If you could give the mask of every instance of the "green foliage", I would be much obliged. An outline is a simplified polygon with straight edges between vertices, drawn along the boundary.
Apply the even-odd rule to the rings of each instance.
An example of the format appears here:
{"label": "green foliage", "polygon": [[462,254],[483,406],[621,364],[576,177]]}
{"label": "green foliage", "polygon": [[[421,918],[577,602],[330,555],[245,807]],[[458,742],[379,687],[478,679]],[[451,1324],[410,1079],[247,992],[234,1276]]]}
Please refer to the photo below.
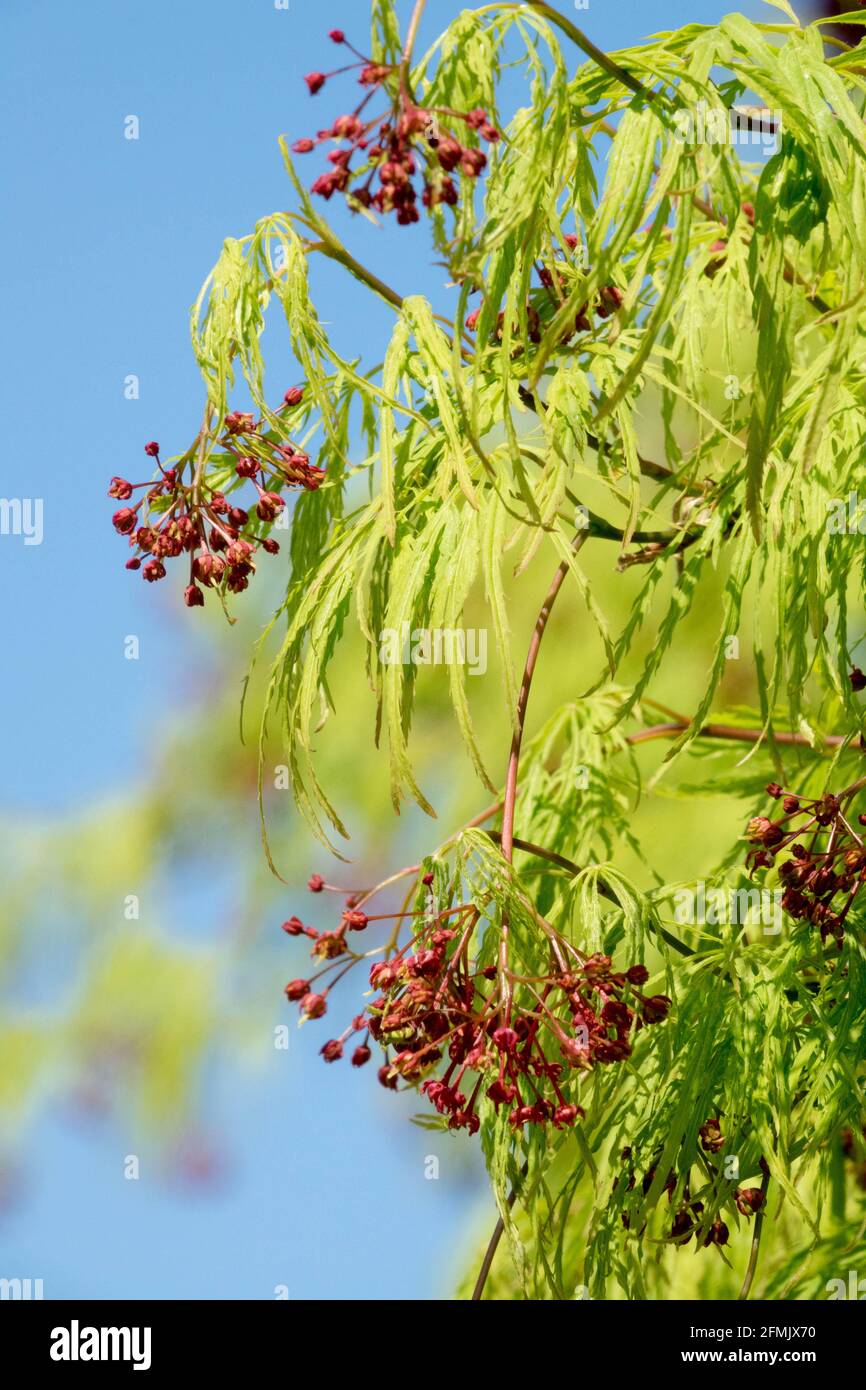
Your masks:
{"label": "green foliage", "polygon": [[[374,706],[371,733],[387,745],[394,810],[408,798],[435,814],[415,771],[411,737],[422,677],[413,664],[382,662],[382,632],[477,627],[490,631],[500,688],[503,748],[520,725],[516,668],[529,635],[513,618],[528,576],[562,562],[599,639],[568,699],[524,741],[516,806],[517,835],[549,854],[517,849],[513,867],[484,829],[464,830],[435,860],[439,909],[471,899],[479,910],[478,948],[492,963],[505,916],[521,971],[544,969],[543,918],[578,947],[644,962],[675,1003],[667,1026],[642,1033],[627,1067],[596,1068],[581,1083],[586,1120],[574,1134],[520,1136],[484,1101],[482,1139],[513,1262],[498,1262],[490,1288],[502,1297],[663,1297],[675,1258],[694,1261],[705,1297],[736,1295],[753,1227],[731,1204],[736,1187],[772,1174],[764,1291],[775,1297],[809,1296],[831,1269],[844,1275],[863,1200],[840,1192],[841,1133],[864,1127],[864,944],[862,910],[853,910],[842,954],[829,961],[812,926],[790,923],[771,936],[754,924],[676,925],[670,906],[678,887],[646,862],[633,822],[645,790],[635,735],[650,719],[651,693],[677,670],[683,632],[701,606],[713,602],[717,634],[703,686],[651,783],[696,803],[701,789],[688,780],[738,633],[752,632],[755,706],[726,716],[727,726],[755,732],[745,772],[733,735],[717,784],[753,800],[771,775],[816,794],[855,781],[863,719],[845,675],[863,625],[852,613],[862,566],[861,534],[843,520],[863,473],[866,157],[862,55],[842,47],[827,57],[819,29],[794,19],[763,26],[734,13],[714,27],[692,25],[599,63],[581,53],[580,31],[548,6],[499,4],[461,13],[411,71],[411,89],[424,107],[487,108],[503,131],[482,187],[461,174],[458,207],[431,212],[433,238],[454,290],[439,305],[389,288],[353,259],[305,194],[282,147],[299,210],[265,218],[250,237],[227,243],[194,311],[193,339],[214,419],[225,414],[236,368],[269,422],[261,339],[270,298],[281,301],[298,367],[307,382],[303,430],[327,465],[327,483],[293,509],[289,585],[273,622],[279,630],[262,729],[279,725],[297,803],[324,844],[348,834],[334,792],[321,781],[317,761],[341,693],[330,677],[347,642],[361,651]],[[309,293],[309,258],[323,253],[395,310],[380,362],[345,362],[334,349]],[[449,666],[446,697],[477,780],[495,793],[505,771],[482,751],[467,666]],[[724,135],[744,98],[770,108],[781,129],[778,153],[756,161]],[[702,1204],[698,1240],[722,1214],[732,1227],[731,1251],[676,1252],[669,1222],[688,1190]],[[402,52],[394,4],[375,0],[372,51],[390,63]],[[742,844],[721,845],[707,879],[725,893],[745,888]],[[619,562],[620,587],[598,584],[588,556],[602,547]],[[612,287],[620,307],[575,333],[575,321]],[[503,115],[505,70],[524,79],[526,103]],[[720,1159],[700,1146],[700,1127],[718,1116],[725,1138]],[[665,463],[643,457],[648,414],[658,417]],[[830,762],[826,733],[849,739]]]}

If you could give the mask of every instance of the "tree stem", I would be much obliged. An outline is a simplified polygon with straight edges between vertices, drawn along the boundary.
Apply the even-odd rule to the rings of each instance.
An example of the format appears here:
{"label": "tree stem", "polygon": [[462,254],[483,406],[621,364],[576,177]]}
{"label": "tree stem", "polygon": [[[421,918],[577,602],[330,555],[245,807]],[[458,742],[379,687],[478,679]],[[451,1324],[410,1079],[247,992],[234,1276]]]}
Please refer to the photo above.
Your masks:
{"label": "tree stem", "polygon": [[[764,730],[743,728],[711,723],[701,727],[697,737],[755,744],[767,736]],[[627,736],[627,742],[632,745],[679,734],[689,727],[689,721],[684,719],[680,722],[669,722],[647,727]],[[776,744],[792,746],[812,746],[807,736],[793,731],[778,731],[771,736]],[[838,747],[847,741],[848,735],[829,734],[823,740],[828,747]],[[863,746],[862,742],[854,742],[852,746]]]}
{"label": "tree stem", "polygon": [[594,44],[572,21],[543,0],[528,0],[527,7],[536,11],[570,38],[575,45],[609,74],[634,93],[644,97],[651,103],[655,95],[639,81]]}
{"label": "tree stem", "polygon": [[[504,1230],[504,1221],[500,1215],[495,1226],[488,1244],[485,1254],[473,1291],[471,1301],[480,1301],[492,1264],[493,1260]],[[508,1209],[512,1209],[517,1195],[518,1186],[516,1182],[507,1200]],[[521,1168],[520,1179],[526,1178],[528,1170],[529,1160],[527,1159]]]}
{"label": "tree stem", "polygon": [[[538,615],[526,659],[518,700],[504,791],[501,845],[503,856],[508,863],[512,863],[514,839],[513,835],[519,761],[529,696],[541,642],[554,604],[569,569],[568,561],[563,560],[557,569]],[[504,1021],[507,1025],[510,1012],[511,992],[508,980],[508,946],[509,920],[507,912],[503,912],[499,950],[500,985],[502,992]],[[581,532],[572,541],[572,551],[576,554],[586,539],[586,532]]]}
{"label": "tree stem", "polygon": [[415,4],[408,26],[400,68],[400,83],[401,91],[405,98],[411,100],[412,94],[409,79],[412,55],[421,18],[426,4],[426,0],[415,0]]}
{"label": "tree stem", "polygon": [[759,1210],[755,1216],[755,1223],[749,1261],[743,1285],[740,1292],[738,1301],[744,1301],[748,1299],[751,1287],[757,1267],[766,1201],[766,1196],[770,1181],[770,1173],[765,1173],[762,1181],[761,1190],[764,1200]]}

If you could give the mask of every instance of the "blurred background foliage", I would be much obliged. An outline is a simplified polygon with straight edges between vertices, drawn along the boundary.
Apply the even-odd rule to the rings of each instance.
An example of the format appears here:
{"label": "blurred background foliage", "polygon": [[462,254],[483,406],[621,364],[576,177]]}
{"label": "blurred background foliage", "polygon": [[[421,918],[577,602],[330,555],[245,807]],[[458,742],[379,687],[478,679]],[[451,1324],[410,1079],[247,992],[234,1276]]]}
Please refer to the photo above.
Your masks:
{"label": "blurred background foliage", "polygon": [[[281,782],[281,752],[276,740],[265,751],[265,808],[275,861],[287,885],[269,873],[262,850],[256,809],[257,761],[255,738],[240,741],[239,709],[248,652],[272,596],[252,593],[232,629],[215,610],[194,618],[207,624],[208,644],[200,655],[207,677],[180,709],[160,714],[153,756],[132,783],[87,807],[49,819],[6,815],[2,842],[4,889],[0,911],[0,1105],[3,1164],[12,1172],[41,1109],[72,1106],[79,1114],[109,1115],[122,1133],[156,1138],[174,1163],[184,1163],[188,1133],[195,1133],[204,1081],[213,1066],[240,1065],[253,1077],[273,1062],[273,1028],[297,1025],[281,994],[284,981],[309,969],[305,948],[280,932],[280,921],[295,912],[320,929],[329,923],[329,896],[309,896],[302,885],[313,870],[346,887],[365,887],[423,856],[491,801],[455,749],[453,725],[442,672],[429,668],[419,674],[412,745],[421,784],[439,814],[435,822],[412,806],[395,820],[373,732],[374,701],[365,681],[362,652],[347,641],[333,684],[337,709],[316,740],[322,783],[337,795],[352,833],[347,864],[330,861],[274,782]],[[669,780],[640,803],[632,825],[650,861],[667,880],[698,878],[715,868],[721,849],[742,833],[744,802],[709,790],[697,824],[693,794],[681,801]],[[529,733],[578,692],[600,659],[597,632],[574,591],[566,591],[554,616],[530,710]],[[688,619],[658,697],[687,711],[701,695],[716,634],[717,576]],[[498,681],[492,676],[471,683],[473,715],[485,756],[495,770],[507,740]],[[616,613],[636,589],[637,577],[613,571],[614,550],[599,543],[585,562],[600,600]],[[515,660],[520,659],[545,577],[544,556],[511,589]],[[741,747],[700,747],[677,772],[691,783],[728,776],[744,753]],[[723,692],[732,705],[754,698],[747,662],[731,661]],[[256,730],[266,664],[254,671],[246,702],[247,729]],[[624,846],[613,859],[644,887],[652,886],[646,867]],[[381,1096],[383,1105],[405,1117],[418,1108],[416,1097]],[[647,776],[664,755],[663,743],[635,750]],[[471,1164],[478,1159],[462,1137],[445,1136],[450,1149]],[[314,1053],[323,1040],[312,1024],[297,1045]],[[378,1090],[372,1070],[352,1077],[354,1085]],[[339,1005],[347,1018],[357,1006],[348,990]],[[323,1067],[319,1086],[333,1085],[335,1073]],[[641,445],[650,451],[655,441],[649,428]],[[495,1267],[507,1287],[506,1259]],[[481,1202],[479,1224],[490,1222]]]}
{"label": "blurred background foliage", "polygon": [[[373,739],[374,702],[359,641],[348,636],[331,671],[337,710],[317,736],[317,765],[324,786],[335,795],[352,833],[347,866],[329,862],[277,785],[282,755],[277,738],[265,748],[265,808],[274,858],[285,884],[267,871],[255,805],[258,772],[255,733],[263,699],[267,661],[256,666],[247,694],[246,742],[240,738],[239,708],[250,648],[273,608],[281,577],[274,561],[271,593],[261,580],[236,608],[239,622],[229,629],[215,607],[186,616],[206,637],[189,648],[200,674],[182,698],[161,706],[156,675],[147,762],[112,792],[65,812],[33,813],[7,804],[3,818],[0,932],[0,1166],[12,1175],[42,1112],[58,1107],[113,1116],[124,1131],[155,1136],[173,1156],[188,1154],[210,1070],[240,1061],[254,1075],[274,1063],[274,1027],[295,1024],[280,993],[285,980],[305,970],[304,946],[282,934],[279,923],[294,911],[319,928],[327,924],[329,901],[306,896],[303,884],[313,870],[350,887],[369,885],[428,852],[491,800],[457,748],[443,672],[420,671],[411,746],[420,784],[439,814],[435,823],[412,806],[394,820],[384,765]],[[755,779],[742,746],[695,746],[637,807],[633,827],[648,860],[666,882],[707,877],[741,833]],[[578,695],[603,664],[598,633],[573,588],[565,589],[552,618],[528,715],[530,736],[562,704]],[[706,576],[652,694],[686,714],[700,701],[716,649],[725,564]],[[670,1297],[730,1297],[742,1270],[741,1245],[734,1239],[734,1273],[719,1249],[678,1258],[659,1247],[659,1284]],[[808,1265],[790,1250],[804,1233],[790,1212],[768,1231],[756,1295],[812,1297]],[[597,541],[583,553],[586,572],[603,609],[626,614],[644,576],[639,568],[616,573],[616,548]],[[508,737],[497,679],[470,681],[474,723],[486,764],[501,778]],[[551,563],[543,553],[508,590],[515,662],[521,662]],[[728,661],[715,704],[716,714],[757,701],[750,661],[751,613],[747,603],[740,635],[743,659]],[[665,440],[651,388],[639,403],[639,444],[645,455],[662,458]],[[492,1218],[485,1198],[461,1252],[473,1274]],[[518,1297],[508,1260],[499,1256],[488,1289],[492,1297]],[[614,861],[644,888],[653,882],[645,865],[624,845]],[[646,778],[659,766],[666,746],[652,743],[635,751]],[[638,641],[619,675],[624,684],[639,671],[646,652]],[[864,1269],[863,1246],[839,1252],[845,1268]],[[446,1137],[468,1168],[476,1161],[462,1137]],[[663,612],[675,580],[673,565],[658,593],[657,610]],[[418,1107],[412,1097],[381,1101],[405,1115]],[[751,370],[755,345],[743,336],[743,375]],[[721,358],[706,365],[722,399]],[[340,293],[366,303],[362,289],[342,281]],[[314,1051],[323,1039],[311,1028],[299,1045]],[[351,1079],[358,1087],[376,1087],[372,1070]],[[602,507],[605,493],[587,487],[585,502]],[[63,758],[63,747],[46,740],[45,757]],[[567,1259],[579,1286],[580,1251]],[[321,1087],[334,1083],[333,1074],[322,1067]],[[852,632],[853,652],[864,634]]]}

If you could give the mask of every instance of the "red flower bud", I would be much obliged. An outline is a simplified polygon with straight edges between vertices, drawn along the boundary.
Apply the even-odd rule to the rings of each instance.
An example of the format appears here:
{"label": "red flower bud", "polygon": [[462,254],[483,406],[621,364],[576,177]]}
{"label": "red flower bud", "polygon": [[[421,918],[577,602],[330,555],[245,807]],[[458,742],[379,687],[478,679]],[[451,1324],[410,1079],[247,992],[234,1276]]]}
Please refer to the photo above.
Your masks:
{"label": "red flower bud", "polygon": [[259,470],[260,466],[258,460],[251,456],[243,456],[238,461],[236,465],[236,472],[238,476],[246,478],[251,478],[255,477]]}
{"label": "red flower bud", "polygon": [[324,880],[321,875],[314,873],[308,881],[308,889],[312,892],[321,892],[324,887]]}
{"label": "red flower bud", "polygon": [[487,1091],[488,1096],[496,1106],[513,1101],[517,1094],[517,1087],[499,1078],[491,1084]]}
{"label": "red flower bud", "polygon": [[602,288],[599,295],[599,300],[596,311],[600,318],[605,319],[620,307],[624,298],[623,292],[614,286],[609,285]]}
{"label": "red flower bud", "polygon": [[249,559],[252,553],[252,546],[245,541],[239,539],[232,542],[228,547],[226,553],[226,557],[229,563],[234,566],[239,566],[245,564]]}
{"label": "red flower bud", "polygon": [[320,175],[311,186],[311,192],[317,195],[329,200],[336,191],[345,189],[349,181],[349,171],[342,169],[335,169],[327,173]]}
{"label": "red flower bud", "polygon": [[311,95],[315,95],[325,84],[326,80],[326,76],[320,72],[312,72],[304,76],[304,80],[307,85]]}
{"label": "red flower bud", "polygon": [[849,675],[849,681],[853,691],[859,692],[866,688],[866,676],[860,668],[855,666],[852,669]]}
{"label": "red flower bud", "polygon": [[711,1153],[718,1153],[724,1146],[724,1137],[718,1120],[712,1117],[702,1125],[699,1131],[701,1144],[705,1151]]}
{"label": "red flower bud", "polygon": [[249,413],[234,411],[227,414],[224,422],[226,427],[230,434],[246,433],[253,432],[255,423],[253,415]]}
{"label": "red flower bud", "polygon": [[303,996],[300,1002],[301,1010],[307,1018],[318,1018],[324,1015],[327,1010],[326,998],[324,994],[308,993]]}
{"label": "red flower bud", "polygon": [[662,995],[658,995],[642,1000],[641,1016],[644,1023],[648,1025],[660,1022],[666,1018],[671,1006],[671,1001],[669,997]]}
{"label": "red flower bud", "polygon": [[735,1202],[740,1213],[746,1216],[751,1216],[761,1209],[764,1203],[764,1194],[759,1188],[739,1188],[734,1194]]}
{"label": "red flower bud", "polygon": [[368,1046],[361,1044],[354,1049],[351,1059],[351,1063],[353,1067],[360,1067],[366,1064],[370,1059],[371,1055],[371,1051]]}
{"label": "red flower bud", "polygon": [[720,1219],[716,1219],[713,1223],[703,1243],[705,1247],[714,1244],[721,1246],[727,1244],[729,1237],[729,1230],[726,1224]]}
{"label": "red flower bud", "polygon": [[193,562],[193,572],[196,579],[200,582],[208,586],[218,583],[221,579],[225,571],[225,562],[219,557],[205,552],[196,556]]}
{"label": "red flower bud", "polygon": [[202,590],[192,583],[184,589],[184,601],[187,607],[200,606],[204,606],[204,596]]}
{"label": "red flower bud", "polygon": [[364,67],[358,79],[361,85],[370,86],[376,86],[381,84],[388,75],[391,70],[387,65],[371,64]]}
{"label": "red flower bud", "polygon": [[436,147],[436,156],[439,164],[446,173],[452,172],[458,165],[464,152],[462,146],[451,136],[446,136],[441,139]]}
{"label": "red flower bud", "polygon": [[132,532],[136,526],[137,518],[136,512],[132,509],[128,508],[122,508],[113,514],[112,518],[112,522],[115,529],[119,534],[128,534]]}
{"label": "red flower bud", "polygon": [[298,936],[304,932],[304,925],[297,916],[293,916],[282,923],[282,930],[291,936]]}
{"label": "red flower bud", "polygon": [[315,147],[314,141],[308,138],[302,138],[294,142],[292,146],[292,151],[299,154],[311,152]]}
{"label": "red flower bud", "polygon": [[345,36],[343,31],[337,28],[330,30],[328,36],[335,44],[342,44],[345,40]]}
{"label": "red flower bud", "polygon": [[463,173],[470,177],[477,177],[485,169],[487,162],[486,154],[477,149],[464,149],[460,161],[460,167]]}
{"label": "red flower bud", "polygon": [[769,848],[778,843],[784,838],[784,828],[766,817],[760,816],[750,819],[747,828],[747,837],[754,843],[760,843]]}
{"label": "red flower bud", "polygon": [[632,1011],[621,1000],[609,999],[605,1004],[602,1010],[601,1017],[604,1024],[608,1026],[613,1026],[617,1028],[628,1028],[633,1016]]}
{"label": "red flower bud", "polygon": [[126,500],[131,497],[133,489],[131,484],[125,479],[115,476],[111,480],[108,492],[108,496],[120,500]]}
{"label": "red flower bud", "polygon": [[144,446],[144,452],[151,457],[158,457],[160,445],[155,441],[151,441]]}
{"label": "red flower bud", "polygon": [[323,1045],[320,1051],[326,1062],[333,1062],[342,1058],[343,1054],[343,1044],[338,1040],[330,1040]]}
{"label": "red flower bud", "polygon": [[368,918],[366,914],[361,911],[353,910],[349,910],[343,913],[343,921],[349,930],[359,931],[365,929],[368,924]]}
{"label": "red flower bud", "polygon": [[559,1106],[555,1111],[553,1118],[553,1123],[556,1128],[560,1128],[572,1125],[578,1117],[583,1118],[585,1113],[580,1106],[572,1104],[567,1104]]}
{"label": "red flower bud", "polygon": [[287,406],[292,407],[297,406],[303,399],[304,394],[303,389],[296,387],[292,387],[284,394],[284,401]]}
{"label": "red flower bud", "polygon": [[263,493],[256,505],[256,513],[262,521],[273,521],[285,504],[281,496],[272,492]]}
{"label": "red flower bud", "polygon": [[370,967],[369,981],[371,986],[386,990],[399,978],[402,967],[400,962],[378,962]]}
{"label": "red flower bud", "polygon": [[296,979],[288,983],[284,991],[288,999],[293,1002],[301,1000],[308,996],[310,987],[308,981],[301,979]]}
{"label": "red flower bud", "polygon": [[626,977],[631,984],[639,986],[645,983],[649,977],[649,973],[646,967],[640,963],[629,968],[626,973]]}
{"label": "red flower bud", "polygon": [[496,1029],[492,1035],[492,1040],[495,1046],[501,1051],[508,1054],[512,1053],[516,1050],[519,1040],[518,1035],[513,1028],[503,1026]]}
{"label": "red flower bud", "polygon": [[153,559],[145,563],[142,572],[144,579],[149,582],[155,582],[165,577],[166,573],[165,567],[159,560]]}

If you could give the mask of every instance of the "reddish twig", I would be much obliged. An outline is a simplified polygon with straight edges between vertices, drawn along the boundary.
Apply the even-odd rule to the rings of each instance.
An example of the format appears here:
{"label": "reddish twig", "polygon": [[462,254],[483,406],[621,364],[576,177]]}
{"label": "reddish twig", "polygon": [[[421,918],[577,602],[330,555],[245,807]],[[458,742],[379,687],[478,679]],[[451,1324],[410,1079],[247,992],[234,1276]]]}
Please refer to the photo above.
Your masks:
{"label": "reddish twig", "polygon": [[[569,569],[568,560],[563,560],[558,567],[541,607],[533,632],[527,655],[519,694],[505,785],[501,839],[502,854],[508,863],[512,863],[514,838],[514,820],[519,762],[528,701],[541,643],[552,609]],[[509,924],[507,913],[503,913],[499,954],[503,993],[504,1022],[507,1026],[510,1007],[510,989],[508,985],[508,953],[507,948]],[[586,539],[586,533],[579,533],[572,542],[572,551],[576,554]]]}

